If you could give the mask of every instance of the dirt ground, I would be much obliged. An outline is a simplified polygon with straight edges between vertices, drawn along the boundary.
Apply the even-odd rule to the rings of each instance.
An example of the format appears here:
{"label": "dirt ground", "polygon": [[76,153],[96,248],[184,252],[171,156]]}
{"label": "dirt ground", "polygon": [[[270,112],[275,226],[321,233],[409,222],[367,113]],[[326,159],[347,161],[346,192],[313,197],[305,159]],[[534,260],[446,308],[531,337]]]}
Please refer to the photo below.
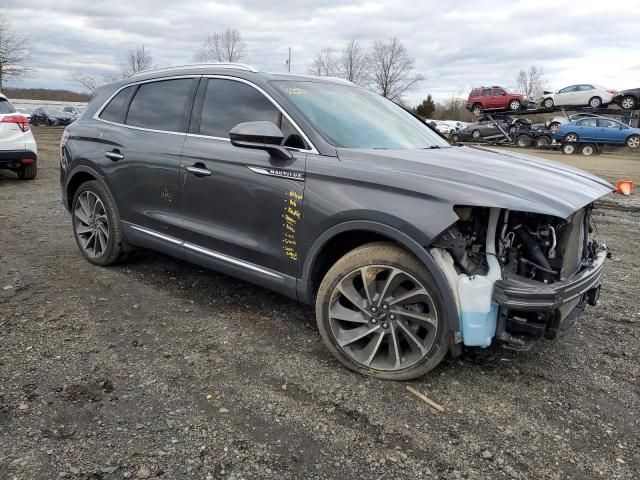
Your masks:
{"label": "dirt ground", "polygon": [[[429,375],[410,384],[446,408],[440,415],[405,391],[405,384],[378,381],[352,373],[333,360],[319,339],[312,310],[270,291],[154,253],[141,251],[127,264],[101,269],[84,261],[73,240],[69,217],[60,202],[57,151],[60,129],[41,129],[36,132],[40,153],[38,178],[31,182],[18,181],[10,172],[0,173],[0,479],[119,479],[124,478],[223,479],[527,479],[637,479],[640,468],[640,276],[640,207],[637,193],[628,199],[612,195],[602,202],[596,219],[599,232],[614,254],[607,266],[600,305],[590,308],[564,339],[540,342],[527,354],[513,354],[495,349],[466,352],[461,358],[449,359]],[[640,181],[640,162],[611,155],[588,159],[555,155],[554,159],[574,162],[612,180],[625,175]]]}

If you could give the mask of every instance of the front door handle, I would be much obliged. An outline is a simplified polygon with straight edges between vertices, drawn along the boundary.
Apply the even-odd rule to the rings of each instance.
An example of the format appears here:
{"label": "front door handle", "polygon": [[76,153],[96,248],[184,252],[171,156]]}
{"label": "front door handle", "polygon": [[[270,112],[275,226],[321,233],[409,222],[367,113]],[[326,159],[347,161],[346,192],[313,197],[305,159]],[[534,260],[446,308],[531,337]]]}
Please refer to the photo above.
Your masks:
{"label": "front door handle", "polygon": [[191,166],[187,166],[186,168],[187,172],[188,172],[198,177],[212,176],[212,171],[206,168],[206,167],[203,163],[199,162]]}
{"label": "front door handle", "polygon": [[120,153],[120,151],[116,149],[105,153],[105,157],[106,157],[113,161],[118,161],[124,159],[124,155]]}

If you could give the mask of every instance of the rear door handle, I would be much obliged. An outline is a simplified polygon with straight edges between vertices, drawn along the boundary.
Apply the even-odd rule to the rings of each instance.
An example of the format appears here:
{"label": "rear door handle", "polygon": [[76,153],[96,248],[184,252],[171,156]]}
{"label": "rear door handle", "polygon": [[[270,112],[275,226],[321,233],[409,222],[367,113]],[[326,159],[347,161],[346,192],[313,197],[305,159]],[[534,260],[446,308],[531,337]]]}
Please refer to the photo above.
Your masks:
{"label": "rear door handle", "polygon": [[118,161],[124,159],[124,155],[119,152],[121,151],[117,150],[112,150],[114,151],[107,152],[105,153],[105,157],[106,157],[113,161]]}
{"label": "rear door handle", "polygon": [[187,166],[186,168],[187,172],[188,172],[198,177],[212,176],[212,171],[206,168],[206,167],[203,163],[199,162],[191,166]]}

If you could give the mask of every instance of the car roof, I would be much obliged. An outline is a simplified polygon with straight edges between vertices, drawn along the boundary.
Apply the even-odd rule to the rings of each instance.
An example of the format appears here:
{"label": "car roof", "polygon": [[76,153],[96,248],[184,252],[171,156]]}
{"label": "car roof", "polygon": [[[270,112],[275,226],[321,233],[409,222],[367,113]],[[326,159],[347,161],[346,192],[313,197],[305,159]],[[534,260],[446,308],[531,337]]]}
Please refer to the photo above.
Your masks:
{"label": "car roof", "polygon": [[271,80],[300,81],[300,80],[327,83],[341,84],[355,86],[352,82],[341,78],[322,76],[305,75],[286,73],[274,73],[261,71],[254,67],[243,63],[232,63],[221,62],[217,63],[208,63],[192,64],[176,66],[147,70],[132,75],[123,83],[127,83],[131,80],[144,80],[176,75],[211,74],[227,74],[231,72],[238,73],[242,73],[249,76],[254,75],[261,77],[269,81]]}

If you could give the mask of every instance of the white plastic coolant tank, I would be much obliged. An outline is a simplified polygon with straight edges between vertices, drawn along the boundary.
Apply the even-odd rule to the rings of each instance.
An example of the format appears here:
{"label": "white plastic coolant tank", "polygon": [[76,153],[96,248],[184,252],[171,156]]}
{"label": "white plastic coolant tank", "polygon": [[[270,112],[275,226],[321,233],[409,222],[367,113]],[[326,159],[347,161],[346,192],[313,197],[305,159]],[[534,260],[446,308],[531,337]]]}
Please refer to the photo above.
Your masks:
{"label": "white plastic coolant tank", "polygon": [[458,290],[460,306],[461,331],[463,343],[468,346],[489,347],[496,331],[498,305],[492,303],[493,289],[495,281],[501,278],[501,268],[496,256],[495,247],[495,236],[500,209],[492,208],[490,212],[486,241],[486,257],[489,268],[486,276],[481,275],[469,276],[461,276],[458,285]]}
{"label": "white plastic coolant tank", "polygon": [[488,347],[495,334],[496,328],[498,306],[492,303],[493,288],[495,280],[486,276],[477,275],[472,277],[464,276],[460,278],[458,286],[460,301],[461,332],[464,344],[470,346]]}

